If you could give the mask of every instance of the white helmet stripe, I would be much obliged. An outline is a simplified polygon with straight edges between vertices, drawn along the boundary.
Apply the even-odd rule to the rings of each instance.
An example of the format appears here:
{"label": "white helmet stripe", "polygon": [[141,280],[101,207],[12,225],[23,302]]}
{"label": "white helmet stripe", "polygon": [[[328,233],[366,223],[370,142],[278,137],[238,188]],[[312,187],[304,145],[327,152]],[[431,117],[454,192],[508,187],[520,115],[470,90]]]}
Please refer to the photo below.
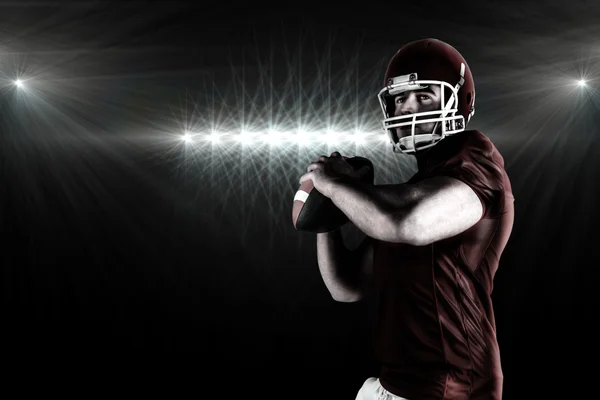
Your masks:
{"label": "white helmet stripe", "polygon": [[[460,78],[458,82],[455,87],[456,92],[458,92],[460,88],[464,83],[465,82],[464,78],[465,68],[465,64],[461,62],[460,77]],[[445,108],[447,109],[451,108],[454,104],[455,98],[454,100],[454,96],[452,96]]]}
{"label": "white helmet stripe", "polygon": [[460,88],[464,83],[465,64],[461,62],[460,78],[458,83],[456,84],[455,89],[458,91]]}
{"label": "white helmet stripe", "polygon": [[470,112],[468,116],[467,121],[468,122],[475,113],[475,92],[473,92],[473,98]]}

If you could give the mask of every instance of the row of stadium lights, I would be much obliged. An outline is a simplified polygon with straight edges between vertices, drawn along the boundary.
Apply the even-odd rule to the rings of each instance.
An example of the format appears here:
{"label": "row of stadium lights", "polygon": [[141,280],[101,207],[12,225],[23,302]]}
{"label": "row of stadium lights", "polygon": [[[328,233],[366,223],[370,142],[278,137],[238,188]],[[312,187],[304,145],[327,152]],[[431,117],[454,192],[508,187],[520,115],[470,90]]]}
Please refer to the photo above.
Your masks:
{"label": "row of stadium lights", "polygon": [[217,133],[206,134],[200,133],[187,133],[182,136],[182,140],[187,143],[191,143],[206,142],[215,144],[232,141],[243,144],[254,144],[261,143],[273,145],[287,144],[306,145],[313,145],[317,142],[334,145],[345,142],[359,145],[364,143],[369,140],[379,140],[383,142],[390,141],[384,131],[377,133],[350,133],[326,131],[322,132],[316,132],[270,132],[266,133],[258,132],[244,132],[235,134]]}
{"label": "row of stadium lights", "polygon": [[[243,144],[250,144],[263,143],[272,145],[283,144],[312,145],[316,142],[333,145],[347,142],[357,144],[362,144],[369,140],[388,142],[389,139],[385,132],[373,133],[356,132],[352,133],[330,131],[318,132],[307,132],[303,131],[289,132],[252,132],[230,133],[219,133],[215,132],[209,133],[186,133],[182,136],[182,140],[187,143],[206,142],[216,144],[225,141],[231,141]],[[587,84],[586,80],[582,79],[577,81],[577,85],[584,88]]]}

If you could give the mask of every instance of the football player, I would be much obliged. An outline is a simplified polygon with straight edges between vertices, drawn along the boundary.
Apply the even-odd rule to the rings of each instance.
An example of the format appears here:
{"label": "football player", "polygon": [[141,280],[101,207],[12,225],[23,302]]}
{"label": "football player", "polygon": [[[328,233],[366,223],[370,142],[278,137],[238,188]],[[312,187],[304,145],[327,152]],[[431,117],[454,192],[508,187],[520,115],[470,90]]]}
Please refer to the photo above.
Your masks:
{"label": "football player", "polygon": [[325,284],[335,301],[356,302],[372,294],[377,305],[375,351],[381,370],[378,377],[369,377],[358,391],[357,400],[381,398],[398,399],[501,399],[503,379],[491,296],[494,278],[502,254],[511,234],[514,215],[514,199],[502,156],[488,137],[478,130],[465,130],[475,110],[475,86],[471,71],[463,56],[451,45],[437,39],[424,39],[405,44],[392,58],[385,74],[384,86],[378,97],[384,116],[383,123],[394,151],[416,156],[418,172],[403,184],[369,185],[348,177],[350,168],[337,151],[310,164],[299,182],[311,179],[315,188],[331,200],[366,237],[356,249],[350,250],[344,245],[340,230],[317,234],[318,266]]}

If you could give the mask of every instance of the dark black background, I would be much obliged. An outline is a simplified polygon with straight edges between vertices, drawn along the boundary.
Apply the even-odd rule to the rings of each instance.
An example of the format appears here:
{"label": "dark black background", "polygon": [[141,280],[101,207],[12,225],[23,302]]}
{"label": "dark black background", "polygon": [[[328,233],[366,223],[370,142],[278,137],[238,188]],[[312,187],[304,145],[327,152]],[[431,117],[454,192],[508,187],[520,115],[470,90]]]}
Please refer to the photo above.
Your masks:
{"label": "dark black background", "polygon": [[[1,128],[0,154],[2,250],[2,357],[13,381],[44,390],[46,378],[60,391],[74,387],[82,378],[93,379],[86,392],[118,387],[116,381],[141,381],[134,391],[164,384],[173,390],[186,387],[195,398],[249,396],[263,398],[353,399],[362,382],[379,371],[371,352],[369,304],[338,304],[330,298],[318,274],[314,236],[293,231],[290,219],[291,201],[300,175],[311,159],[332,149],[315,146],[314,150],[250,151],[235,147],[187,149],[176,139],[186,126],[205,126],[216,106],[231,122],[252,115],[256,124],[276,111],[281,120],[310,121],[316,113],[309,104],[323,102],[324,86],[333,86],[348,117],[355,106],[372,127],[380,123],[376,97],[387,60],[403,43],[423,37],[437,37],[457,47],[469,62],[477,84],[477,111],[471,126],[486,133],[503,153],[517,203],[514,230],[497,275],[494,297],[507,400],[593,393],[595,381],[598,247],[598,99],[594,82],[600,45],[597,24],[600,9],[594,2],[459,2],[380,5],[369,2],[328,7],[298,3],[266,5],[177,2],[0,2]],[[410,175],[411,161],[384,150],[355,150],[374,159],[379,182],[404,180]],[[583,92],[570,84],[584,75],[591,81]],[[24,76],[26,89],[15,88],[10,80]],[[265,102],[274,89],[277,104]]]}

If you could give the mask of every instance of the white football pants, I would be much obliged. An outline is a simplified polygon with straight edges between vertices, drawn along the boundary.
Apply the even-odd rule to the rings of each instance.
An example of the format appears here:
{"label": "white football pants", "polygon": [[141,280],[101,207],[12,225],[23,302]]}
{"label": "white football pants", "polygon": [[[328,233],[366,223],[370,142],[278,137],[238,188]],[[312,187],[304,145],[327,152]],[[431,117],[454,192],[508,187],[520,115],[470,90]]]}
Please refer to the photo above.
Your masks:
{"label": "white football pants", "polygon": [[371,377],[364,382],[357,395],[356,400],[409,400],[402,397],[394,395],[381,386],[378,378]]}

